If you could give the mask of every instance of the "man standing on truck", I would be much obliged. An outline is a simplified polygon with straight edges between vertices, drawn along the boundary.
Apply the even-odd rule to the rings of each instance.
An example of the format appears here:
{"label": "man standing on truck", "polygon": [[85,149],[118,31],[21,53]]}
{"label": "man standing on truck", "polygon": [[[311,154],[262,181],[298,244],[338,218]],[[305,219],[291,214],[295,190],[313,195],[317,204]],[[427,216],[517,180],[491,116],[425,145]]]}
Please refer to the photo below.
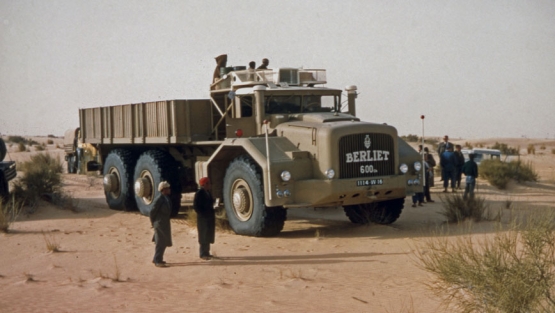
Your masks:
{"label": "man standing on truck", "polygon": [[215,220],[214,201],[212,195],[210,194],[211,184],[209,177],[202,177],[199,182],[200,188],[196,193],[194,199],[194,209],[197,214],[197,221],[198,241],[200,245],[199,252],[201,260],[209,260],[213,257],[210,253],[210,244],[214,244],[215,234]]}
{"label": "man standing on truck", "polygon": [[153,262],[156,267],[167,267],[166,261],[163,261],[163,256],[166,248],[172,246],[171,228],[170,219],[172,208],[171,200],[169,196],[171,194],[170,183],[163,181],[159,184],[158,189],[162,194],[156,199],[152,210],[151,210],[149,215],[152,226],[154,229],[154,235],[152,241],[155,242],[155,252]]}

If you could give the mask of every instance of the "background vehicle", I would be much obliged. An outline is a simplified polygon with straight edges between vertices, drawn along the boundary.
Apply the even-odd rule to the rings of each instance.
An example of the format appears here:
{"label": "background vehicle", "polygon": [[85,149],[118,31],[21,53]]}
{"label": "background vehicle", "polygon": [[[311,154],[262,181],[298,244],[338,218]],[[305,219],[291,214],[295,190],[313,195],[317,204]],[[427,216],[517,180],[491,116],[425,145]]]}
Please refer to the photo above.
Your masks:
{"label": "background vehicle", "polygon": [[4,161],[7,151],[5,143],[1,137],[0,139],[0,198],[7,200],[9,193],[9,181],[16,177],[17,173],[16,172],[16,166],[15,161]]}
{"label": "background vehicle", "polygon": [[475,156],[474,161],[478,164],[480,164],[482,160],[491,159],[495,159],[500,160],[501,158],[501,151],[496,149],[485,149],[479,148],[481,149],[474,149],[470,150],[466,149],[461,150],[465,158],[465,162],[469,160],[468,154],[472,153],[476,155]]}
{"label": "background vehicle", "polygon": [[348,86],[346,106],[342,107],[342,90],[323,87],[326,82],[326,70],[314,69],[280,68],[271,70],[249,70],[221,68],[222,76],[210,85],[210,98],[198,100],[172,100],[83,109],[79,110],[80,127],[66,132],[65,145],[69,173],[103,170],[106,200],[110,208],[118,210],[139,209],[145,216],[150,212],[154,198],[158,196],[157,185],[162,179],[171,182],[175,214],[178,210],[182,193],[196,191],[199,178],[206,176],[211,177],[213,196],[219,199],[217,207],[226,214],[232,228],[238,234],[256,236],[270,236],[278,234],[283,228],[287,208],[343,206],[348,217],[354,223],[374,222],[384,224],[392,223],[400,216],[406,196],[421,190],[419,174],[421,166],[419,153],[398,137],[396,128],[384,124],[359,121],[355,113],[356,86]]}

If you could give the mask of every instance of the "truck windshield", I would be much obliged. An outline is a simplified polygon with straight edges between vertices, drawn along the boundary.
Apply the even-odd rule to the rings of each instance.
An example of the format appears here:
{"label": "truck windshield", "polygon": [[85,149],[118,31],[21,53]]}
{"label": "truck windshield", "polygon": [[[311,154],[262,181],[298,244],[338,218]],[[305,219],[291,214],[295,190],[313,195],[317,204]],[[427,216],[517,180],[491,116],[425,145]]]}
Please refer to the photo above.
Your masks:
{"label": "truck windshield", "polygon": [[264,102],[266,114],[281,114],[304,113],[334,112],[338,102],[338,97],[333,95],[308,95],[304,96],[296,95],[291,96],[266,96]]}

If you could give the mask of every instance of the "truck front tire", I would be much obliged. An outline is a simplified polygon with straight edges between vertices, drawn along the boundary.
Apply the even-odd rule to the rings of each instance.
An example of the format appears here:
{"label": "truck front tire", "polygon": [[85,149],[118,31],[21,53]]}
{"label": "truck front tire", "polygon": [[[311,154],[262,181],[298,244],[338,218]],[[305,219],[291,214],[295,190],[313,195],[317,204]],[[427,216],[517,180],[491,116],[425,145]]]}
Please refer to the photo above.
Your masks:
{"label": "truck front tire", "polygon": [[136,204],[133,195],[133,171],[135,166],[136,160],[130,151],[123,149],[115,149],[109,154],[104,163],[103,169],[105,192],[106,201],[111,209],[128,211],[136,209]]}
{"label": "truck front tire", "polygon": [[356,224],[367,224],[371,222],[384,225],[390,224],[394,222],[399,218],[404,206],[404,198],[400,198],[398,199],[389,200],[376,203],[372,203],[355,205],[345,206],[344,210],[350,221]]}
{"label": "truck front tire", "polygon": [[172,216],[176,216],[181,206],[181,186],[178,175],[178,166],[175,160],[166,152],[159,150],[149,150],[142,154],[139,158],[136,165],[134,173],[135,190],[134,194],[137,205],[142,214],[148,216],[154,205],[154,201],[160,194],[157,188],[159,183],[166,180],[170,185],[171,193],[170,197],[172,201]]}
{"label": "truck front tire", "polygon": [[231,227],[237,234],[250,236],[265,237],[278,235],[283,228],[286,217],[286,210],[281,207],[266,207],[264,203],[264,196],[261,170],[249,156],[240,156],[230,163],[225,174],[223,195],[225,208],[228,220]]}

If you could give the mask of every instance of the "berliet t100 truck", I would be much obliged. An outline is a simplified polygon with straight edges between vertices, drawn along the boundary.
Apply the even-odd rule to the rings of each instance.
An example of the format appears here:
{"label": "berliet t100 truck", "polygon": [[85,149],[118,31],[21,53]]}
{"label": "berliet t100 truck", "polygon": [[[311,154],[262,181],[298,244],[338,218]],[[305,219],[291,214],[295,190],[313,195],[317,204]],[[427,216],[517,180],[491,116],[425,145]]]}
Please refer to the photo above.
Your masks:
{"label": "berliet t100 truck", "polygon": [[314,207],[343,207],[348,218],[354,223],[368,223],[390,224],[397,220],[403,208],[405,197],[422,190],[420,175],[421,164],[419,153],[399,138],[395,128],[384,124],[364,122],[356,117],[355,104],[358,89],[354,86],[346,87],[347,106],[342,107],[342,90],[326,88],[326,71],[319,69],[282,68],[262,70],[222,67],[221,76],[210,85],[210,99],[172,100],[79,109],[80,127],[66,132],[65,145],[69,174],[102,170],[105,195],[109,208],[117,210],[138,210],[147,216],[158,193],[156,186],[164,179],[171,184],[174,215],[179,211],[182,193],[195,192],[200,177],[207,176],[212,180],[212,194],[216,200],[215,209],[225,213],[232,229],[238,234],[253,236],[273,236],[283,230],[287,209]]}

